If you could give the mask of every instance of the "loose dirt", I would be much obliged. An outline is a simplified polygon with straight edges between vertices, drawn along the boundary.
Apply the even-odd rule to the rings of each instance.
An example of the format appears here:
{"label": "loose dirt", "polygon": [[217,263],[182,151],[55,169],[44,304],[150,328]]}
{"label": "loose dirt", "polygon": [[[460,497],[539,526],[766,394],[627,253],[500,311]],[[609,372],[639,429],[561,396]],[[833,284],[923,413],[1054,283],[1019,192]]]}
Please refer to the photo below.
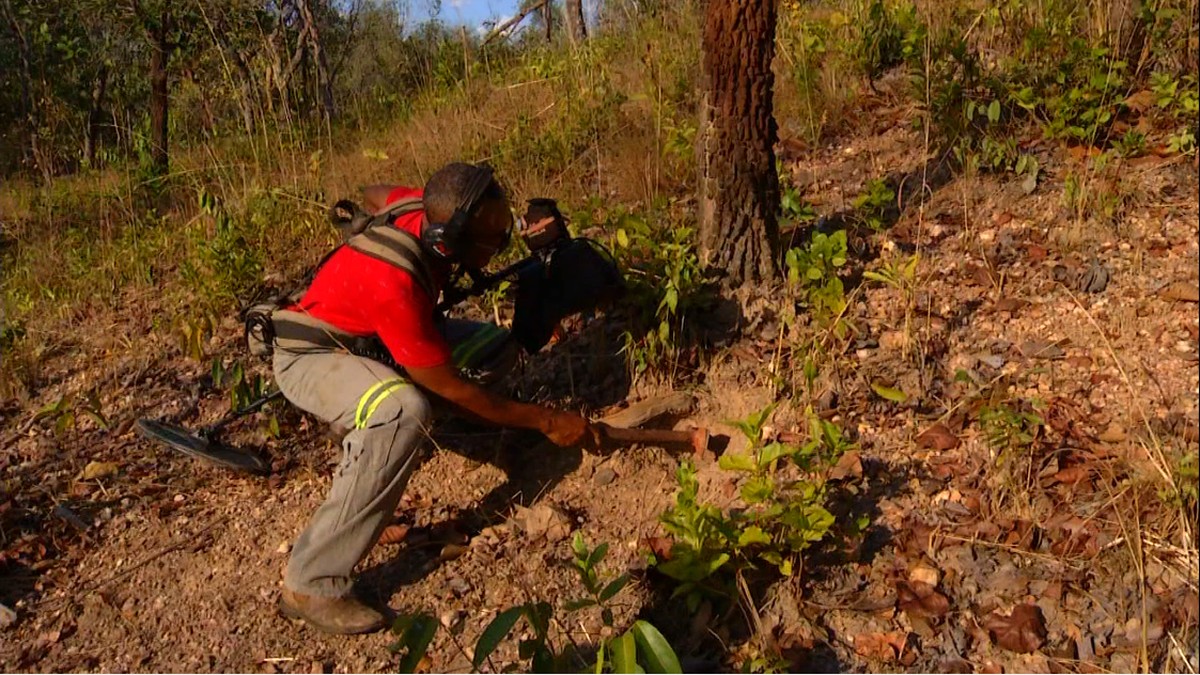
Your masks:
{"label": "loose dirt", "polygon": [[[1086,174],[1086,166],[1063,147],[1029,142],[1046,172],[1031,195],[1011,176],[956,177],[903,209],[893,229],[852,238],[854,263],[868,268],[919,253],[919,281],[909,290],[872,283],[849,284],[852,338],[816,379],[813,397],[858,443],[857,460],[846,463],[834,490],[838,514],[871,519],[863,537],[814,551],[795,580],[774,588],[762,606],[762,617],[795,669],[1072,672],[1197,668],[1196,538],[1167,493],[1180,456],[1197,453],[1197,170],[1192,158],[1143,158],[1122,164],[1117,187],[1130,197],[1115,218],[1079,218],[1062,205],[1066,173]],[[228,411],[228,397],[213,387],[207,365],[187,360],[169,332],[155,327],[156,298],[127,296],[118,313],[80,317],[81,330],[47,354],[29,399],[0,409],[0,603],[16,612],[12,625],[0,626],[0,663],[6,671],[153,671],[338,672],[395,670],[389,634],[331,638],[279,618],[274,609],[289,546],[327,490],[337,451],[318,424],[293,410],[277,409],[282,435],[267,435],[261,415],[231,434],[232,443],[263,449],[276,463],[268,480],[239,476],[158,447],[138,436],[131,423],[148,415],[198,428]],[[671,588],[644,569],[645,538],[661,534],[656,517],[672,502],[677,458],[660,448],[633,447],[602,455],[554,449],[536,435],[442,422],[396,518],[412,528],[402,545],[377,547],[361,567],[364,594],[399,611],[428,611],[462,632],[440,631],[430,650],[433,670],[468,670],[468,648],[497,611],[534,598],[558,604],[582,594],[570,566],[570,532],[611,546],[605,569],[636,573],[619,604],[618,626],[647,615],[671,637],[690,669],[738,669],[740,656],[721,651],[721,636],[665,599]],[[631,388],[616,347],[621,326],[603,321],[532,360],[512,384],[525,397],[584,407],[597,416],[663,390],[643,383]],[[800,188],[826,215],[845,208],[869,178],[921,169],[924,141],[906,122],[912,111],[883,99],[876,110],[880,134],[836,141],[794,160]],[[755,324],[734,345],[710,352],[690,382],[698,401],[690,418],[728,433],[721,421],[744,417],[773,399],[783,362],[771,302],[765,302]],[[979,420],[982,406],[1026,402],[1044,422],[1034,443],[1000,452]],[[52,420],[31,421],[40,407],[96,387],[108,430],[84,414],[57,435]],[[584,646],[603,637],[599,617],[585,612],[553,630]],[[218,327],[207,353],[243,360],[232,319]],[[720,501],[726,477],[713,463],[700,466],[704,496]],[[771,423],[776,431],[803,431],[798,414],[784,406]],[[904,391],[906,403],[888,402],[871,392],[876,382]],[[498,650],[489,669],[515,660],[515,642]]]}

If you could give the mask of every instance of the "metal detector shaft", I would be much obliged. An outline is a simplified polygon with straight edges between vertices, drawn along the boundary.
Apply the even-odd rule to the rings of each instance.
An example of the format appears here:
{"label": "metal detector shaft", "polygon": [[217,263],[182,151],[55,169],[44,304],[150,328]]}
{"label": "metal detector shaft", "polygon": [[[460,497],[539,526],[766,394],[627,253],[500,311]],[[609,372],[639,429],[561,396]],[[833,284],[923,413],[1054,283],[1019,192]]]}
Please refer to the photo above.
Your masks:
{"label": "metal detector shaft", "polygon": [[205,427],[200,431],[200,435],[209,438],[213,436],[226,426],[239,419],[247,415],[254,413],[271,401],[282,396],[282,390],[277,390],[248,404],[240,409],[233,411],[214,423]]}
{"label": "metal detector shaft", "polygon": [[468,298],[480,295],[497,286],[503,281],[517,275],[525,268],[541,260],[541,255],[534,253],[493,274],[481,273],[472,277],[472,285],[466,289],[456,288],[449,288],[443,291],[443,300],[437,306],[438,311],[445,311]]}

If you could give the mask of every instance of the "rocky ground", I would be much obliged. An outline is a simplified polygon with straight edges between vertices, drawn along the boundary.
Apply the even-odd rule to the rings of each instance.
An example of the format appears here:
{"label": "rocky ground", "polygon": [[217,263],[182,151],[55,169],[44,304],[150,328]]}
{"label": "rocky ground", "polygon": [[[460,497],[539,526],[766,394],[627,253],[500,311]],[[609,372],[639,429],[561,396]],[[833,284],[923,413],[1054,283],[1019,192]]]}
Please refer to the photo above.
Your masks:
{"label": "rocky ground", "polygon": [[[865,535],[815,551],[794,581],[770,590],[761,608],[762,620],[797,669],[1066,672],[1198,669],[1196,515],[1171,496],[1181,457],[1197,454],[1197,172],[1194,157],[1148,157],[1121,163],[1116,171],[1088,173],[1090,158],[1049,143],[1030,143],[1045,172],[1032,193],[1014,176],[956,176],[903,205],[892,230],[853,237],[848,283],[850,337],[828,354],[811,397],[858,445],[833,487],[838,513],[870,517]],[[89,337],[66,338],[45,358],[29,400],[0,408],[0,604],[0,662],[5,670],[355,672],[396,669],[390,635],[329,638],[277,617],[274,608],[290,543],[325,494],[337,453],[313,419],[279,409],[280,437],[265,433],[263,415],[231,435],[233,442],[261,448],[275,460],[270,478],[243,477],[146,442],[132,426],[137,417],[157,417],[197,427],[228,411],[228,396],[214,387],[206,365],[184,358],[176,337],[154,324],[157,298],[128,296],[118,312],[79,318]],[[363,566],[364,591],[398,611],[429,611],[455,630],[438,632],[426,668],[469,670],[469,647],[497,611],[536,598],[560,605],[582,593],[570,564],[570,533],[612,546],[603,567],[613,574],[632,568],[636,580],[618,597],[617,625],[648,616],[672,639],[689,669],[738,669],[740,656],[721,647],[730,634],[664,599],[671,588],[644,568],[644,541],[662,532],[656,517],[672,501],[678,457],[660,448],[633,447],[602,455],[550,449],[533,436],[449,423],[441,425],[397,517],[414,528],[402,545],[377,547]],[[882,99],[872,111],[873,133],[806,150],[789,161],[795,182],[823,215],[845,210],[868,179],[909,172],[920,181],[924,147],[903,106]],[[760,302],[753,325],[737,343],[708,352],[690,386],[697,402],[689,418],[728,433],[722,423],[760,409],[777,392],[782,352],[776,302]],[[651,385],[630,388],[619,357],[609,356],[621,326],[600,326],[534,359],[513,383],[526,396],[581,405],[599,416],[620,402],[662,393]],[[1124,195],[1114,216],[1084,216],[1063,206],[1067,174],[1095,175],[1094,189]],[[33,420],[41,407],[95,388],[104,426],[78,408],[75,423],[53,431],[60,414]],[[920,253],[915,283],[895,287],[857,279],[862,270]],[[587,647],[604,635],[598,615],[584,612],[551,626],[556,637]],[[209,353],[240,359],[238,326],[228,320],[206,346]],[[730,479],[712,462],[700,465],[702,494],[720,502]],[[771,426],[798,430],[796,409],[782,405]],[[903,404],[884,400],[871,390],[879,382],[908,394]],[[505,645],[487,669],[514,661],[516,646]]]}

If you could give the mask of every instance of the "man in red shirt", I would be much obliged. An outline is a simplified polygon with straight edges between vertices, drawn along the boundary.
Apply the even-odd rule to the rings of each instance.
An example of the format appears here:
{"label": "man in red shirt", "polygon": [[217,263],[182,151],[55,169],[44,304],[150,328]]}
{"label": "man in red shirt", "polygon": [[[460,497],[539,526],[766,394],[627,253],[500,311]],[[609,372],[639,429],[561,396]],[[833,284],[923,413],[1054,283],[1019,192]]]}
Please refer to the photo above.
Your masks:
{"label": "man in red shirt", "polygon": [[[505,193],[485,169],[455,162],[436,172],[422,189],[378,185],[365,189],[365,208],[374,213],[413,197],[423,201],[400,211],[389,226],[413,236],[390,233],[394,240],[420,251],[416,274],[345,245],[323,263],[299,303],[272,316],[277,330],[273,364],[276,381],[288,400],[307,412],[348,431],[343,441],[343,454],[327,498],[296,541],[285,574],[280,609],[283,614],[330,633],[360,633],[382,629],[385,617],[353,596],[351,571],[371,549],[389,520],[417,463],[431,416],[429,394],[478,419],[499,425],[537,430],[562,447],[595,442],[596,430],[580,415],[507,399],[462,376],[464,370],[489,371],[493,380],[516,353],[506,332],[492,325],[435,319],[435,305],[455,262],[470,270],[482,269],[509,240],[514,220]],[[377,338],[398,368],[352,353],[345,345],[369,337]],[[424,235],[450,221],[457,209],[468,215],[461,236],[438,240]],[[485,180],[487,185],[472,203],[469,197]],[[314,329],[330,341],[308,338]]]}

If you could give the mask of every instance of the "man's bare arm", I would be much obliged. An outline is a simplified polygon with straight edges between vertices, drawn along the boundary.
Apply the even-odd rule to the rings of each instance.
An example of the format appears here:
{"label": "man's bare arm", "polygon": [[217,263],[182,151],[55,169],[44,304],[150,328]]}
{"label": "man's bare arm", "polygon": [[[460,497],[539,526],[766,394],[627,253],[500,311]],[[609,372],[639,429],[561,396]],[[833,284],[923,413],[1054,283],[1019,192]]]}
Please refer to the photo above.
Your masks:
{"label": "man's bare arm", "polygon": [[394,185],[378,184],[362,188],[364,205],[365,210],[374,215],[386,205],[388,195],[399,186]]}
{"label": "man's bare arm", "polygon": [[497,425],[538,430],[560,446],[569,446],[581,443],[596,443],[598,439],[597,432],[588,421],[579,415],[542,406],[517,402],[495,394],[482,387],[463,379],[450,364],[428,368],[407,368],[406,372],[417,385],[482,419]]}

